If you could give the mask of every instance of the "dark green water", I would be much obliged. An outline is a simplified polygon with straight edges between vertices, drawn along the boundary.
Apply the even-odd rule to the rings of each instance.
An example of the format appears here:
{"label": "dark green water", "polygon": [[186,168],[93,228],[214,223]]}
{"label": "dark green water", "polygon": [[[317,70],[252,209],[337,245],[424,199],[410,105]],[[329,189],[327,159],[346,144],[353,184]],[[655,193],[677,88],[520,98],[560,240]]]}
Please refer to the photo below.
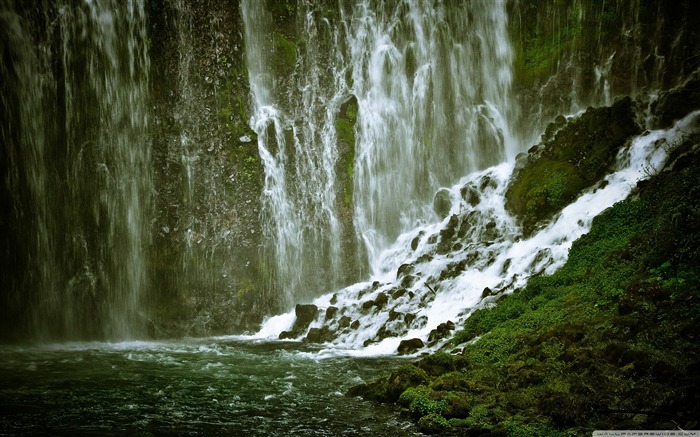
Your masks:
{"label": "dark green water", "polygon": [[311,349],[297,343],[257,342],[217,338],[182,340],[167,342],[77,343],[30,347],[6,346],[0,348],[0,434],[93,435],[235,435],[258,436],[315,435],[417,435],[416,429],[393,409],[343,395],[349,387],[372,378],[403,363],[395,358],[357,358],[336,356]]}

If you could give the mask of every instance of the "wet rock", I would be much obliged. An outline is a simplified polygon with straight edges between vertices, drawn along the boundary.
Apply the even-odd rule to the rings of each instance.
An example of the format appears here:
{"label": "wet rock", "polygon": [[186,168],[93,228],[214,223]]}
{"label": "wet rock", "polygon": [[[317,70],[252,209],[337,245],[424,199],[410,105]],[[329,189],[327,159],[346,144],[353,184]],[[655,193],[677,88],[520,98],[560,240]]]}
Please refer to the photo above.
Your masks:
{"label": "wet rock", "polygon": [[388,297],[386,293],[380,292],[375,299],[369,300],[362,303],[362,308],[366,310],[376,306],[379,310],[384,307],[388,301]]}
{"label": "wet rock", "polygon": [[318,312],[317,306],[312,304],[296,304],[295,311],[296,319],[291,330],[282,332],[279,336],[279,339],[297,338],[304,334],[311,323],[316,317]]}
{"label": "wet rock", "polygon": [[398,288],[391,293],[391,297],[395,300],[400,298],[401,297],[406,294],[407,290],[404,288]]}
{"label": "wet rock", "polygon": [[451,354],[444,352],[436,352],[420,360],[417,364],[417,366],[425,371],[427,375],[438,376],[450,372],[455,371],[456,369],[454,358]]}
{"label": "wet rock", "polygon": [[304,341],[314,343],[322,343],[331,341],[335,338],[335,334],[326,326],[319,328],[311,328],[305,337]]}
{"label": "wet rock", "polygon": [[356,320],[351,323],[350,327],[352,330],[356,330],[360,327],[360,323],[359,320]]}
{"label": "wet rock", "polygon": [[490,221],[485,227],[484,231],[482,233],[481,237],[482,241],[492,241],[497,239],[498,237],[498,231],[496,226],[497,226],[495,221]]}
{"label": "wet rock", "polygon": [[411,364],[400,367],[389,376],[386,392],[386,398],[392,402],[397,401],[402,393],[407,389],[411,387],[415,387],[422,384],[426,384],[429,380],[427,374],[421,369]]}
{"label": "wet rock", "polygon": [[418,338],[414,338],[412,339],[402,340],[399,345],[397,351],[399,355],[404,355],[413,353],[420,349],[424,347],[424,344],[422,340]]}
{"label": "wet rock", "polygon": [[416,277],[412,275],[406,275],[401,281],[400,285],[405,288],[408,288],[414,285],[416,281]]}
{"label": "wet rock", "polygon": [[433,208],[436,214],[442,219],[446,217],[449,213],[452,205],[452,201],[450,192],[446,189],[440,189],[435,195],[433,201]]}
{"label": "wet rock", "polygon": [[403,264],[397,269],[396,278],[398,279],[406,275],[413,273],[414,269],[414,266],[410,264]]}
{"label": "wet rock", "polygon": [[481,297],[481,299],[483,299],[492,295],[492,291],[489,287],[485,287],[482,292]]}
{"label": "wet rock", "polygon": [[333,319],[336,315],[338,311],[338,308],[334,306],[330,306],[326,309],[325,320],[329,320]]}
{"label": "wet rock", "polygon": [[429,344],[433,344],[438,341],[450,335],[450,333],[455,329],[455,325],[452,321],[448,321],[438,325],[438,326],[429,333],[428,342]]}
{"label": "wet rock", "polygon": [[700,73],[695,73],[691,79],[681,86],[663,94],[655,102],[651,104],[651,112],[656,118],[654,125],[654,129],[670,127],[674,121],[682,118],[691,111],[700,107]]}
{"label": "wet rock", "polygon": [[310,324],[316,317],[318,312],[317,306],[312,304],[297,304],[295,308],[296,319],[293,330],[299,330],[306,329]]}
{"label": "wet rock", "polygon": [[470,185],[464,185],[460,191],[462,197],[468,204],[472,206],[476,206],[480,201],[480,195],[476,188]]}
{"label": "wet rock", "polygon": [[350,327],[351,323],[351,320],[349,316],[343,316],[339,319],[338,324],[339,328],[345,328]]}
{"label": "wet rock", "polygon": [[391,309],[389,313],[389,317],[388,321],[391,321],[389,322],[396,320],[404,314],[393,309]]}
{"label": "wet rock", "polygon": [[421,236],[422,238],[422,233],[419,234],[419,235],[414,238],[411,242],[411,249],[415,251],[417,249],[420,242]]}
{"label": "wet rock", "polygon": [[278,339],[282,340],[287,339],[292,339],[296,337],[292,332],[293,331],[284,331],[279,334]]}

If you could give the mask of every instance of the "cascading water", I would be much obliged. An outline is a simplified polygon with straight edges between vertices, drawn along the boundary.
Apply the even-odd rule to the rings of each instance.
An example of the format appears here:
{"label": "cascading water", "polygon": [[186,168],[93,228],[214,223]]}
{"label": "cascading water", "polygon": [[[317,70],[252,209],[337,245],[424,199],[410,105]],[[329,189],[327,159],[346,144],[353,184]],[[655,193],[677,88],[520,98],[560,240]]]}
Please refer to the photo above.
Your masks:
{"label": "cascading water", "polygon": [[[378,271],[369,280],[317,298],[313,303],[321,310],[318,317],[301,332],[292,330],[295,335],[314,337],[356,355],[393,354],[403,339],[419,338],[426,346],[435,348],[442,345],[444,333],[460,325],[476,309],[491,305],[501,296],[522,287],[534,275],[551,274],[565,263],[572,243],[589,229],[594,217],[629,195],[638,182],[661,170],[674,147],[687,137],[699,133],[700,110],[689,114],[670,129],[646,131],[619,152],[614,171],[568,206],[546,226],[529,237],[525,237],[513,218],[504,210],[504,196],[514,165],[506,163],[469,175],[449,189],[451,206],[448,217],[440,222],[420,226],[399,236],[391,248],[381,253]],[[268,319],[256,337],[275,337],[295,324],[295,313],[291,312]]]}
{"label": "cascading water", "polygon": [[41,8],[24,8],[5,1],[0,4],[4,47],[9,62],[3,64],[4,113],[12,116],[2,127],[2,140],[6,146],[8,175],[4,183],[11,207],[8,231],[16,235],[5,246],[20,256],[11,262],[25,274],[10,285],[5,298],[15,323],[8,331],[40,338],[127,338],[139,334],[142,321],[139,312],[147,277],[145,264],[152,185],[150,174],[150,145],[146,138],[149,57],[146,48],[146,20],[143,2],[61,2]]}
{"label": "cascading water", "polygon": [[429,205],[436,188],[456,182],[462,175],[513,158],[519,149],[510,125],[517,117],[517,109],[511,105],[511,52],[507,35],[507,22],[504,2],[476,2],[448,8],[439,2],[426,1],[341,3],[336,17],[341,25],[333,27],[322,6],[298,2],[295,23],[304,30],[304,47],[297,50],[274,26],[264,2],[246,1],[243,5],[250,82],[256,110],[253,120],[266,177],[264,198],[266,233],[271,256],[276,260],[278,286],[284,290],[285,305],[317,296],[318,292],[359,278],[358,272],[374,270],[380,253],[400,234],[435,217]]}
{"label": "cascading water", "polygon": [[374,265],[378,255],[400,234],[434,217],[432,209],[426,208],[438,187],[454,183],[463,175],[514,157],[518,148],[509,124],[518,116],[511,102],[511,52],[507,34],[507,21],[503,2],[473,2],[448,8],[438,2],[412,1],[397,5],[389,2],[374,9],[367,1],[349,12],[347,32],[353,83],[351,90],[359,99],[359,121],[355,160],[355,224],[370,254],[370,263]]}
{"label": "cascading water", "polygon": [[[514,155],[543,129],[542,112],[531,114],[532,125],[523,127],[512,91],[513,50],[509,43],[506,5],[495,1],[451,7],[447,15],[441,4],[407,1],[348,5],[341,2],[338,21],[344,25],[333,31],[323,11],[300,3],[296,14],[308,37],[290,78],[277,78],[264,53],[274,52],[273,47],[253,46],[249,48],[250,73],[259,114],[254,119],[268,174],[268,209],[278,232],[267,233],[277,247],[276,255],[288,302],[308,300],[309,294],[296,294],[311,266],[304,254],[317,248],[298,225],[314,225],[316,229],[334,229],[308,213],[310,205],[320,205],[332,212],[333,203],[300,203],[289,185],[297,180],[318,177],[317,169],[332,170],[324,172],[325,189],[340,178],[333,166],[309,167],[291,177],[288,173],[300,170],[295,157],[330,149],[331,163],[339,158],[337,142],[306,142],[300,132],[318,111],[328,116],[311,124],[341,133],[339,121],[353,121],[353,222],[358,247],[364,248],[371,272],[371,281],[358,283],[312,301],[321,311],[309,326],[298,322],[304,309],[268,319],[256,337],[306,338],[350,349],[367,346],[365,353],[394,353],[400,340],[416,337],[436,348],[442,331],[454,329],[479,305],[489,305],[500,295],[521,287],[533,274],[551,273],[565,262],[571,243],[586,231],[595,215],[629,194],[633,185],[666,159],[658,138],[673,141],[683,134],[676,128],[639,137],[620,159],[617,170],[606,178],[607,187],[588,191],[544,229],[527,238],[504,208],[504,194],[512,172]],[[613,55],[606,54],[601,64],[594,64],[596,91],[591,98],[598,104],[612,103]],[[263,5],[259,4],[246,23],[247,29],[259,33],[271,25]],[[591,100],[574,98],[566,109],[575,112]],[[347,119],[347,101],[357,103],[356,121]],[[457,184],[433,197],[440,186],[451,186],[465,174],[472,174]],[[295,99],[309,95],[309,90],[316,92],[299,107],[294,106]],[[442,222],[434,222],[445,203],[449,205]],[[265,34],[250,33],[247,40],[262,41]],[[327,43],[313,44],[319,33]],[[312,60],[323,59],[321,66]]]}

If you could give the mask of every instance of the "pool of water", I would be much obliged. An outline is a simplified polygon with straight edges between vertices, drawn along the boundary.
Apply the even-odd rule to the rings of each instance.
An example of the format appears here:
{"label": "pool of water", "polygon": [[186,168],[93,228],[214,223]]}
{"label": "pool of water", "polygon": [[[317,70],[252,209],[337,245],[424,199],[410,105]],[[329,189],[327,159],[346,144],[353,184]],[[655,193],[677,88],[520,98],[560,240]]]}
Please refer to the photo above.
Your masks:
{"label": "pool of water", "polygon": [[345,396],[349,387],[382,374],[404,363],[402,359],[386,357],[365,358],[351,357],[310,348],[300,343],[257,342],[226,338],[212,338],[161,342],[77,343],[24,347],[0,346],[0,434],[39,434],[62,435],[91,434],[287,436],[292,435],[420,435],[408,419],[389,407]]}

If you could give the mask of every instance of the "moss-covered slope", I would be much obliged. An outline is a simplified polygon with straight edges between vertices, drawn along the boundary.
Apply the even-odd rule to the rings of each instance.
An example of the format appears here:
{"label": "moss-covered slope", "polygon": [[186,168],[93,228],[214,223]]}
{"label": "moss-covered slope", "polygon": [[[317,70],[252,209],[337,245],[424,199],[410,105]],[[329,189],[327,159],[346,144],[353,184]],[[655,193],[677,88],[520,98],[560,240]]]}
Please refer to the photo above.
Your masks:
{"label": "moss-covered slope", "polygon": [[532,278],[527,287],[503,300],[495,307],[474,312],[454,341],[455,347],[478,337],[458,354],[438,353],[403,367],[387,377],[353,389],[350,394],[402,405],[425,432],[455,431],[462,435],[561,435],[582,435],[594,429],[673,429],[697,426],[700,409],[700,225],[700,138],[691,135],[677,151],[672,166],[638,187],[638,196],[618,203],[595,219],[590,232],[573,244],[568,261],[555,275]]}
{"label": "moss-covered slope", "polygon": [[506,194],[506,208],[520,219],[526,233],[530,232],[538,223],[550,218],[577,197],[581,192],[601,179],[610,170],[618,151],[630,137],[638,133],[640,129],[636,122],[631,98],[619,99],[612,107],[590,108],[583,114],[568,121],[560,117],[548,129],[543,139],[543,143],[526,158],[527,163],[516,172]]}

